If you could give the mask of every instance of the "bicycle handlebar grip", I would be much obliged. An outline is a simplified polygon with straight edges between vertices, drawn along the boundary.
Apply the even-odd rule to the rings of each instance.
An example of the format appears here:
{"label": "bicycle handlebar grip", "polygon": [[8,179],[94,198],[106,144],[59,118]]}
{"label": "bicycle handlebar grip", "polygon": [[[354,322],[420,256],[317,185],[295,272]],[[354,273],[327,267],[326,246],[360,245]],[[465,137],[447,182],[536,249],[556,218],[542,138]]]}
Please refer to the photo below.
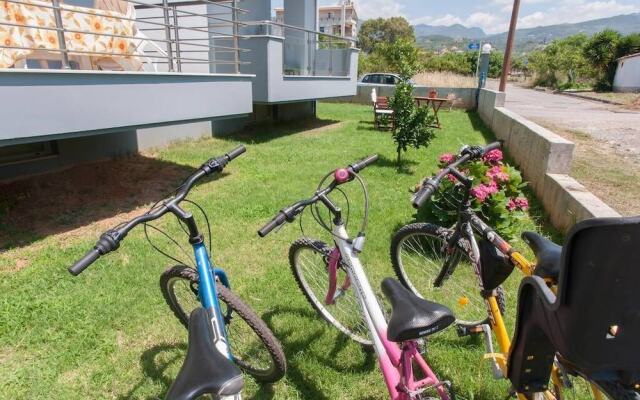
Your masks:
{"label": "bicycle handlebar grip", "polygon": [[79,260],[71,266],[68,270],[72,275],[77,276],[82,272],[100,257],[100,253],[95,247],[89,251]]}
{"label": "bicycle handlebar grip", "polygon": [[357,173],[360,171],[373,163],[378,160],[378,156],[377,154],[373,154],[373,155],[367,157],[350,165],[351,169],[355,172]]}
{"label": "bicycle handlebar grip", "polygon": [[501,142],[494,142],[484,147],[483,152],[483,154],[485,154],[492,150],[499,149],[501,148],[502,144]]}
{"label": "bicycle handlebar grip", "polygon": [[267,235],[276,228],[281,225],[286,221],[286,217],[284,213],[280,212],[278,215],[266,224],[260,229],[258,230],[258,234],[260,237],[264,237]]}
{"label": "bicycle handlebar grip", "polygon": [[413,199],[412,202],[413,207],[417,209],[419,208],[432,196],[436,189],[436,186],[431,183],[426,183],[416,194]]}
{"label": "bicycle handlebar grip", "polygon": [[243,145],[239,145],[239,146],[235,148],[226,154],[230,161],[236,158],[245,152],[246,152],[246,147]]}

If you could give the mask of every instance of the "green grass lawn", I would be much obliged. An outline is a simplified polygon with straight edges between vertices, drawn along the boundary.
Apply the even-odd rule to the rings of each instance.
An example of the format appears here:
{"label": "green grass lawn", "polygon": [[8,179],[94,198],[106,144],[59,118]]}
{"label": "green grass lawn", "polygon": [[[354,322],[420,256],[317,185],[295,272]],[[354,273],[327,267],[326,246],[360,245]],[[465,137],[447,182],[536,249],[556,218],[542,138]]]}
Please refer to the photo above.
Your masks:
{"label": "green grass lawn", "polygon": [[[385,399],[387,394],[374,356],[337,333],[315,315],[294,282],[287,261],[288,244],[300,235],[297,223],[261,240],[255,231],[284,206],[311,194],[324,173],[375,152],[381,156],[379,162],[361,174],[368,183],[372,204],[363,260],[375,289],[383,277],[392,275],[388,252],[392,232],[415,217],[407,193],[420,178],[435,171],[438,154],[456,151],[464,144],[482,144],[492,139],[476,114],[458,111],[441,113],[443,128],[429,148],[407,152],[405,169],[399,173],[395,166],[395,150],[389,133],[373,130],[371,107],[342,104],[318,104],[319,121],[259,127],[234,136],[179,143],[154,154],[164,164],[179,165],[185,177],[194,166],[243,142],[247,147],[247,153],[229,165],[223,176],[194,188],[191,197],[205,208],[213,225],[213,260],[230,274],[233,289],[260,313],[282,343],[290,364],[287,377],[275,385],[261,387],[247,377],[246,399]],[[142,229],[132,231],[118,251],[103,258],[75,279],[65,269],[92,246],[105,224],[97,221],[111,212],[112,221],[121,221],[120,209],[103,210],[94,220],[85,208],[70,210],[58,205],[67,217],[59,223],[58,234],[38,235],[22,232],[23,238],[0,255],[0,399],[162,398],[179,368],[186,349],[186,331],[168,310],[158,288],[158,276],[171,262],[154,252],[146,243]],[[429,346],[428,359],[441,378],[450,379],[466,399],[496,399],[506,397],[508,382],[493,380],[488,363],[482,360],[483,342],[472,338],[460,339],[447,333],[434,337]],[[509,307],[507,322],[512,326],[518,275],[507,281]],[[355,184],[347,192],[353,194],[351,231],[355,233],[361,206]],[[184,239],[179,227],[168,218],[160,224],[175,237]],[[157,181],[134,181],[141,194]],[[304,221],[308,232],[319,232],[308,216]],[[63,233],[64,226],[72,226],[74,231]],[[93,194],[83,193],[88,204]],[[532,220],[525,225],[536,229]]]}

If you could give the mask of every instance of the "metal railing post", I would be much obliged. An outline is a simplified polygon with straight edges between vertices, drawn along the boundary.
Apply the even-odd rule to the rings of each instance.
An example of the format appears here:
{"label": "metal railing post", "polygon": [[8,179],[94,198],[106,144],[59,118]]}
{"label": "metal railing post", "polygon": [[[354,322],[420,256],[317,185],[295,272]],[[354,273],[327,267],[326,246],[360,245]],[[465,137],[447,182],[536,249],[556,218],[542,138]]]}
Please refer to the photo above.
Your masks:
{"label": "metal railing post", "polygon": [[165,26],[164,25],[167,47],[167,58],[168,68],[169,72],[174,72],[174,68],[171,33],[169,15],[169,11],[168,13],[169,7],[168,0],[163,0],[162,5],[163,3],[163,14]]}
{"label": "metal railing post", "polygon": [[329,37],[329,69],[328,67],[329,72],[329,76],[333,76],[333,38],[331,37]]}
{"label": "metal railing post", "polygon": [[177,8],[175,4],[173,7],[173,16],[174,30],[175,44],[176,60],[177,72],[182,72],[181,63],[180,45],[178,21]]}
{"label": "metal railing post", "polygon": [[53,11],[57,30],[58,45],[61,52],[61,61],[63,69],[70,69],[70,67],[68,55],[64,33],[64,29],[62,20],[59,0],[52,0]]}
{"label": "metal railing post", "polygon": [[312,45],[311,36],[310,32],[305,32],[306,33],[307,51],[307,75],[312,75]]}
{"label": "metal railing post", "polygon": [[234,53],[234,61],[235,73],[237,74],[240,72],[239,67],[239,51],[238,30],[237,17],[238,15],[236,6],[238,1],[234,0],[232,2],[232,24],[233,42],[235,50]]}

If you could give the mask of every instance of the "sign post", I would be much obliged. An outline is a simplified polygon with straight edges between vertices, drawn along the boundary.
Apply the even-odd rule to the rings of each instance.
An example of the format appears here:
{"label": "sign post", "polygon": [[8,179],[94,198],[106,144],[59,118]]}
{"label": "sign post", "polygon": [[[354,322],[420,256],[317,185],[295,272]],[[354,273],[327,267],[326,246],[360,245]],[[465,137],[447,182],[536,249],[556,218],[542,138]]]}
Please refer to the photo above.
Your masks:
{"label": "sign post", "polygon": [[472,42],[468,44],[468,49],[473,51],[474,50],[478,50],[478,54],[476,64],[475,78],[479,77],[478,76],[478,73],[480,61],[480,56],[481,42]]}

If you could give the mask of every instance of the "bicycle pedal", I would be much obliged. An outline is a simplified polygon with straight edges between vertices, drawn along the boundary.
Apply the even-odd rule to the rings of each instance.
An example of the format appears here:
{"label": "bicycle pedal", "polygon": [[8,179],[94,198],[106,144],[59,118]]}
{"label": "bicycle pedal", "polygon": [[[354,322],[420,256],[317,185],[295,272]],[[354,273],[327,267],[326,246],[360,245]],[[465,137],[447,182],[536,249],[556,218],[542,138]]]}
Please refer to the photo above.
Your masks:
{"label": "bicycle pedal", "polygon": [[470,326],[460,325],[456,325],[456,330],[459,337],[463,337],[475,335],[484,333],[483,332],[482,325]]}

